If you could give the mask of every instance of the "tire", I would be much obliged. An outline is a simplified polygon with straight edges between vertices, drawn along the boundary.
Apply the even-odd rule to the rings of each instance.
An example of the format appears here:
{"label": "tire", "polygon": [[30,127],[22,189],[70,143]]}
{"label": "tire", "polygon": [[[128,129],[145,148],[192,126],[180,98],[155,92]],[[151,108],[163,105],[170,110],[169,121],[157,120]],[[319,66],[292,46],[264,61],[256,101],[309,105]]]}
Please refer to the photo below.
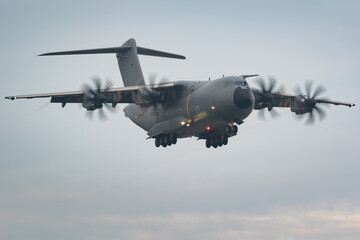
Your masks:
{"label": "tire", "polygon": [[211,139],[213,139],[213,143],[212,146],[215,148],[219,147],[218,146],[218,139],[215,137]]}
{"label": "tire", "polygon": [[232,130],[231,126],[227,126],[226,129],[226,133],[230,134],[232,131]]}
{"label": "tire", "polygon": [[218,145],[220,148],[223,144],[222,138],[220,136],[216,138],[217,140]]}
{"label": "tire", "polygon": [[170,135],[169,139],[170,137],[170,141],[172,144],[176,144],[177,142],[177,137],[174,135]]}
{"label": "tire", "polygon": [[159,138],[156,138],[155,141],[155,146],[158,147],[160,146],[160,142]]}
{"label": "tire", "polygon": [[223,143],[223,145],[227,145],[228,143],[228,137],[226,136],[224,136]]}
{"label": "tire", "polygon": [[164,137],[163,135],[163,143],[166,147],[168,145],[169,141],[169,137],[165,135]]}
{"label": "tire", "polygon": [[233,129],[233,133],[236,134],[238,131],[238,127],[235,125],[234,124],[232,131]]}
{"label": "tire", "polygon": [[209,139],[206,139],[206,143],[205,144],[207,148],[210,148],[211,146]]}

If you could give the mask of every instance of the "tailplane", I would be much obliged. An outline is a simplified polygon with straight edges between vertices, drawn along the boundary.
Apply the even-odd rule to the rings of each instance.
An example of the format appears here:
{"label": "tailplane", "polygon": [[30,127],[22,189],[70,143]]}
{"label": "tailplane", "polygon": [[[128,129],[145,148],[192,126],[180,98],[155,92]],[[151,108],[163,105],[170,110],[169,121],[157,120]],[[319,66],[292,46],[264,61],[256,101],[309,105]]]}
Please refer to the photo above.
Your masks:
{"label": "tailplane", "polygon": [[90,54],[100,54],[115,53],[118,61],[118,65],[123,79],[124,86],[145,85],[145,83],[143,75],[138,57],[138,54],[143,55],[162,57],[181,59],[185,59],[184,56],[161,51],[141,47],[137,47],[135,39],[129,39],[120,47],[106,48],[94,49],[76,50],[72,51],[52,52],[39,55],[39,56],[62,55],[67,55]]}

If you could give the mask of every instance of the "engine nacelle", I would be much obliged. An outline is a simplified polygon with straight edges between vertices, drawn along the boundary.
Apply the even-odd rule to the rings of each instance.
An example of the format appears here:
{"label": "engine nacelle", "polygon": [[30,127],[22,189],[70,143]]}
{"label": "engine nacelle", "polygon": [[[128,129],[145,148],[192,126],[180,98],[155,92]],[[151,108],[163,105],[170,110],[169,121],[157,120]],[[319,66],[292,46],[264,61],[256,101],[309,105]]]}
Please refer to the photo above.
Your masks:
{"label": "engine nacelle", "polygon": [[270,111],[273,107],[273,98],[271,94],[269,93],[263,93],[259,91],[255,91],[257,92],[254,92],[255,102],[254,109],[259,110],[264,108],[268,108],[269,110]]}
{"label": "engine nacelle", "polygon": [[298,114],[303,114],[308,113],[312,111],[316,103],[316,101],[312,99],[310,99],[300,95],[300,96],[295,97],[291,102],[291,105],[290,110],[295,113]]}
{"label": "engine nacelle", "polygon": [[85,93],[84,91],[84,96],[83,100],[82,107],[86,108],[88,111],[92,111],[103,107],[103,105],[101,95],[96,95],[90,92],[91,91],[86,91]]}
{"label": "engine nacelle", "polygon": [[86,108],[88,111],[92,111],[103,107],[103,106],[102,102],[100,102],[89,100],[91,101],[84,101],[82,105],[82,107]]}
{"label": "engine nacelle", "polygon": [[158,103],[162,102],[163,98],[163,94],[157,91],[151,89],[145,88],[141,88],[143,89],[138,90],[134,100],[137,105],[140,105],[146,107],[153,105],[156,103]]}

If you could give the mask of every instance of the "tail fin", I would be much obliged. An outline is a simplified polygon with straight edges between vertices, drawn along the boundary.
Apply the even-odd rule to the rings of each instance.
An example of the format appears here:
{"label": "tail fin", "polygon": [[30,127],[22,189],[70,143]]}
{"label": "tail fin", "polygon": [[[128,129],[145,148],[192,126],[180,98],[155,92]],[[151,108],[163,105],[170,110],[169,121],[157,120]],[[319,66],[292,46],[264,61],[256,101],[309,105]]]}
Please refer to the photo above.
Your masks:
{"label": "tail fin", "polygon": [[145,55],[162,57],[182,59],[185,59],[185,57],[181,55],[174,54],[136,46],[135,39],[129,39],[120,47],[93,49],[80,50],[57,52],[52,52],[39,55],[39,56],[62,55],[92,54],[116,53],[118,64],[123,80],[124,86],[145,85],[145,83],[140,64],[138,57],[138,54]]}

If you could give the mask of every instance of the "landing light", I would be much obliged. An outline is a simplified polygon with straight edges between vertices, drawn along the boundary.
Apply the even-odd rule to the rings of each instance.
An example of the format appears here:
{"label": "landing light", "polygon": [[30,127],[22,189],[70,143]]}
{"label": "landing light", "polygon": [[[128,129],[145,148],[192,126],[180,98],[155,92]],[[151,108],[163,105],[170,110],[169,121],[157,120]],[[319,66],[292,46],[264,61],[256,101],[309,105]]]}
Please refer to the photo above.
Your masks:
{"label": "landing light", "polygon": [[184,121],[182,121],[181,124],[183,126],[187,123]]}
{"label": "landing light", "polygon": [[212,106],[211,109],[214,110],[215,110],[215,106]]}

